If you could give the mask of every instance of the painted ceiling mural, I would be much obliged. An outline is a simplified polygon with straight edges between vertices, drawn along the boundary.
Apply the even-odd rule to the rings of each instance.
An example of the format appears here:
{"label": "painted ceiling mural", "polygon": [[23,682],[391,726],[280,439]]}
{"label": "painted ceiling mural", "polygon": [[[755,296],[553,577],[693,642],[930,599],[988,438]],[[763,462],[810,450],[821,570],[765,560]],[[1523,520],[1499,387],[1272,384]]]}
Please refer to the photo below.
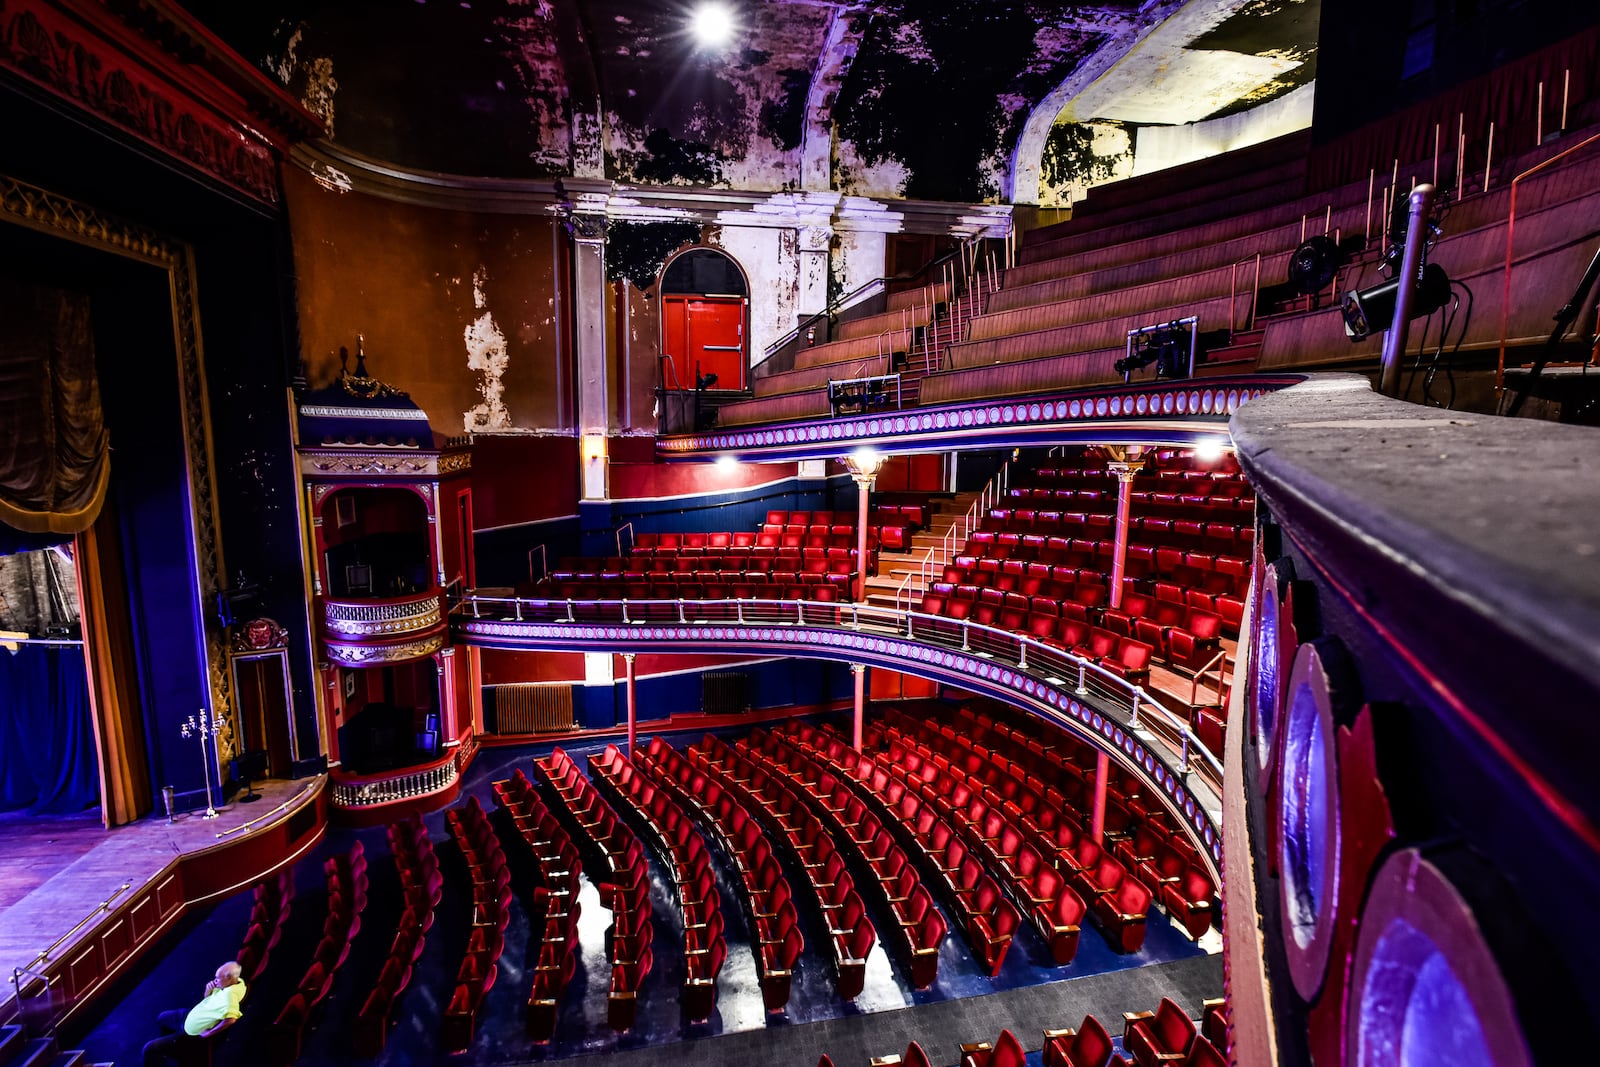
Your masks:
{"label": "painted ceiling mural", "polygon": [[[1089,85],[1174,14],[1196,12],[1193,48],[1245,59],[1314,45],[1317,0],[1108,0],[1082,4],[1033,0],[724,0],[738,27],[727,47],[703,48],[687,29],[696,0],[294,0],[242,4],[234,0],[190,0],[189,8],[235,48],[278,79],[327,122],[331,139],[345,149],[407,168],[499,178],[591,177],[632,183],[766,190],[833,190],[848,194],[968,201],[1008,198],[1013,155],[1026,123],[1066,84]],[[1265,78],[1245,77],[1234,97],[1260,99],[1306,75],[1302,55],[1292,63],[1258,63]],[[1253,10],[1249,21],[1228,20],[1244,8]],[[1296,40],[1277,43],[1275,25]]]}

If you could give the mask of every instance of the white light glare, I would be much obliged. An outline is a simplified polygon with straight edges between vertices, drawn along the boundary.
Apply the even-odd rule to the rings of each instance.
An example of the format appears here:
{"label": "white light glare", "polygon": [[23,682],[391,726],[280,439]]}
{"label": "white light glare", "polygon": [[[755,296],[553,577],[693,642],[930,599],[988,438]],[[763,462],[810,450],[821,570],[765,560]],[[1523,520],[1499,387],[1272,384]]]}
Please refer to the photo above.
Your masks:
{"label": "white light glare", "polygon": [[691,31],[699,43],[710,48],[723,48],[733,40],[737,27],[732,10],[724,4],[710,0],[697,6],[691,17]]}
{"label": "white light glare", "polygon": [[724,474],[729,474],[736,470],[739,466],[739,461],[732,455],[723,454],[717,458],[714,465],[718,472]]}
{"label": "white light glare", "polygon": [[1221,439],[1213,438],[1202,441],[1195,446],[1194,453],[1195,457],[1198,461],[1209,463],[1218,461],[1223,457],[1227,444]]}

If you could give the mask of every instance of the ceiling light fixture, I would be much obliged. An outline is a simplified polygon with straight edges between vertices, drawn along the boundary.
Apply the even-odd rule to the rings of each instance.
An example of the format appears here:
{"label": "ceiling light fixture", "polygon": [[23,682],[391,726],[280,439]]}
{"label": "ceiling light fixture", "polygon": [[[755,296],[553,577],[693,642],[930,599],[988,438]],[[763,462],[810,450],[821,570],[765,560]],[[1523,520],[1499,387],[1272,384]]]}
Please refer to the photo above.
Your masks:
{"label": "ceiling light fixture", "polygon": [[708,0],[694,9],[690,21],[690,29],[696,40],[705,48],[720,49],[731,43],[737,30],[737,25],[733,11],[726,5],[715,0]]}
{"label": "ceiling light fixture", "polygon": [[1215,437],[1198,442],[1194,449],[1194,456],[1199,462],[1212,463],[1221,459],[1225,453],[1226,443],[1222,440]]}

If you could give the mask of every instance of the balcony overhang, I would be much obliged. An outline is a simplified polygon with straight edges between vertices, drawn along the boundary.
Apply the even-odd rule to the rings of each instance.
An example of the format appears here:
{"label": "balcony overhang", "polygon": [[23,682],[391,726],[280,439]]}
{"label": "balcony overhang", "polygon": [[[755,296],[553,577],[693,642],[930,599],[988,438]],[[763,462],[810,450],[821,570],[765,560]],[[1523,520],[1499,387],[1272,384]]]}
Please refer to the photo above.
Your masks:
{"label": "balcony overhang", "polygon": [[836,417],[823,417],[773,424],[716,428],[700,433],[663,436],[657,440],[658,459],[703,461],[727,456],[744,462],[783,461],[837,457],[842,452],[864,447],[895,453],[928,452],[1050,444],[1113,442],[1184,447],[1225,433],[1232,414],[1249,401],[1304,381],[1303,374],[1235,376],[1110,386]]}

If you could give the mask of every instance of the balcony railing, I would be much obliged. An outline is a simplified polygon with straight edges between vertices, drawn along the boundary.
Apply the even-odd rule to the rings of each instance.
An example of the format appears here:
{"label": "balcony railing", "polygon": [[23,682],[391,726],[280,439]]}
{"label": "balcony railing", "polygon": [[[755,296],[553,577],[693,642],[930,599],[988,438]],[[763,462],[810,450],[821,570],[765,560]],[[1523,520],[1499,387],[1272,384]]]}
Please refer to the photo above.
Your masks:
{"label": "balcony railing", "polygon": [[442,760],[425,767],[397,771],[387,775],[363,777],[355,780],[340,780],[336,777],[332,783],[334,805],[343,808],[362,808],[391,803],[442,792],[455,783],[477,749],[476,738],[469,738]]}
{"label": "balcony railing", "polygon": [[404,597],[357,601],[325,599],[323,603],[324,628],[328,637],[344,642],[363,639],[386,639],[423,633],[439,626],[443,621],[443,610],[439,590],[429,591]]}
{"label": "balcony railing", "polygon": [[795,654],[884,662],[904,671],[970,679],[968,687],[1012,696],[1117,752],[1158,783],[1204,839],[1207,854],[1220,859],[1220,839],[1211,836],[1216,832],[1222,771],[1219,755],[1207,750],[1186,719],[1138,683],[1065,650],[1024,635],[974,622],[873,605],[780,600],[573,600],[492,597],[470,594],[451,610],[454,638],[469,643],[523,647],[610,648],[690,646],[792,648]]}

